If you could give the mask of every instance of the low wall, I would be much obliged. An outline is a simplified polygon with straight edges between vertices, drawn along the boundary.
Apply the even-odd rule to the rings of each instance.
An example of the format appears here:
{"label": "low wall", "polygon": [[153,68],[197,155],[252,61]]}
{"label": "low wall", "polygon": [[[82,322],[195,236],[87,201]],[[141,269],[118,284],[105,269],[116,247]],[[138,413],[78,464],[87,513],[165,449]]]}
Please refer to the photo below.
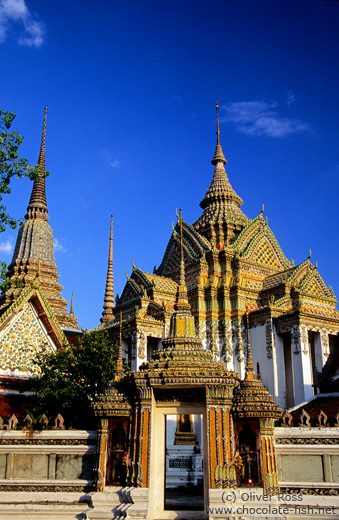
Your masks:
{"label": "low wall", "polygon": [[339,428],[316,427],[275,427],[274,435],[279,483],[280,490],[292,493],[299,493],[315,495],[339,495]]}
{"label": "low wall", "polygon": [[94,477],[93,473],[95,459],[97,435],[96,431],[70,430],[43,431],[5,430],[0,430],[0,491],[37,491],[41,492],[56,491],[63,492],[74,491],[79,492],[92,490]]}

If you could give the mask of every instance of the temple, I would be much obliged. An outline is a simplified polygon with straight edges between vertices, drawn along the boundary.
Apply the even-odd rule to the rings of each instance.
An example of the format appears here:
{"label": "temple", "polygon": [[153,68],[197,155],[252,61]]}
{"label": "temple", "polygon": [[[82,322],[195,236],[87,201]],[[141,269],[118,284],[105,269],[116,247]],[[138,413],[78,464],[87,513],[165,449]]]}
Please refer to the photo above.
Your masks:
{"label": "temple", "polygon": [[73,308],[73,295],[70,313],[67,309],[67,302],[61,295],[62,287],[58,281],[59,276],[54,256],[53,232],[48,222],[49,218],[46,195],[45,147],[47,107],[45,109],[40,150],[38,161],[39,175],[34,181],[25,219],[19,229],[13,256],[6,275],[7,282],[0,297],[0,415],[7,415],[14,412],[20,415],[27,405],[30,392],[30,378],[40,372],[36,362],[36,355],[43,349],[57,350],[80,334]]}
{"label": "temple", "polygon": [[[241,210],[242,200],[232,188],[225,170],[226,160],[221,146],[217,103],[217,143],[212,162],[214,171],[211,183],[200,204],[204,212],[192,225],[182,222],[187,295],[197,331],[205,349],[211,352],[215,361],[221,361],[228,370],[238,371],[242,379],[245,374],[246,336],[245,315],[248,308],[250,333],[254,363],[259,365],[263,383],[274,397],[277,404],[283,408],[290,408],[311,398],[317,393],[317,377],[337,343],[339,327],[339,314],[336,308],[337,301],[331,288],[327,287],[309,256],[303,263],[297,266],[286,258],[263,214],[264,208],[255,219],[249,219]],[[134,265],[121,296],[116,298],[116,307],[110,309],[115,316],[122,311],[124,320],[123,339],[124,355],[129,362],[132,370],[137,370],[144,362],[150,361],[154,352],[163,348],[163,341],[167,336],[180,282],[180,245],[177,239],[178,225],[169,241],[160,266],[150,275]],[[118,326],[112,315],[112,320],[105,319],[102,324],[117,339]]]}
{"label": "temple", "polygon": [[[310,256],[298,267],[286,258],[263,214],[265,208],[252,220],[242,212],[242,200],[233,189],[225,170],[226,161],[221,145],[217,102],[217,143],[212,162],[214,169],[212,180],[200,204],[203,212],[196,222],[189,224],[183,220],[181,210],[159,267],[149,274],[135,265],[120,296],[116,296],[114,307],[111,235],[104,309],[99,329],[106,329],[119,345],[119,351],[131,369],[112,381],[112,386],[92,405],[101,422],[97,468],[99,493],[118,485],[132,486],[132,505],[127,513],[128,518],[171,518],[174,510],[183,519],[187,510],[196,518],[206,518],[202,505],[223,506],[223,490],[234,489],[234,501],[240,505],[243,487],[261,490],[261,496],[279,497],[279,489],[306,492],[295,484],[287,488],[287,481],[327,481],[313,493],[326,494],[334,473],[314,473],[314,455],[293,456],[295,431],[279,433],[277,425],[310,424],[312,411],[317,424],[337,426],[339,414],[326,415],[316,400],[322,381],[320,376],[328,359],[337,358],[339,315],[333,290],[326,286]],[[286,453],[278,443],[291,444]],[[305,400],[310,402],[309,413],[304,410]]]}
{"label": "temple", "polygon": [[92,396],[91,409],[97,420],[97,431],[65,429],[63,417],[35,419],[23,413],[32,393],[28,382],[40,372],[35,356],[42,350],[56,350],[76,340],[79,333],[72,295],[70,310],[62,296],[54,257],[52,229],[49,225],[45,187],[45,153],[46,109],[39,158],[40,174],[34,183],[24,223],[20,227],[14,253],[7,275],[8,281],[0,298],[0,481],[0,519],[33,513],[29,518],[68,518],[146,520],[227,520],[234,518],[326,518],[339,510],[339,456],[338,452],[339,404],[339,358],[338,351],[339,315],[333,290],[326,286],[310,256],[298,266],[285,257],[262,211],[252,220],[242,212],[242,200],[232,188],[225,169],[226,161],[220,142],[219,109],[217,102],[217,141],[212,163],[214,169],[212,180],[200,204],[203,213],[192,225],[184,221],[181,208],[159,267],[151,274],[134,265],[120,297],[114,295],[113,260],[113,219],[111,215],[104,304],[98,330],[106,330],[117,347],[117,358],[110,383],[102,394]]}

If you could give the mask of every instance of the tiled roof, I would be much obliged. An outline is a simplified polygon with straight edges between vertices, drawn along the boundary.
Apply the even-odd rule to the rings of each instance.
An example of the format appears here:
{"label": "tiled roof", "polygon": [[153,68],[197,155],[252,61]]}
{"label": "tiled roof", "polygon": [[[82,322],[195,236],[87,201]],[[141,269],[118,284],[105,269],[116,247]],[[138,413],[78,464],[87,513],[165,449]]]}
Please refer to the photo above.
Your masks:
{"label": "tiled roof", "polygon": [[321,411],[327,416],[328,420],[329,426],[333,426],[335,419],[336,414],[339,412],[339,394],[331,394],[327,395],[322,393],[321,396],[317,397],[306,403],[302,404],[298,407],[289,411],[293,418],[293,426],[299,425],[301,416],[303,409],[310,417],[310,426],[318,426],[318,416]]}

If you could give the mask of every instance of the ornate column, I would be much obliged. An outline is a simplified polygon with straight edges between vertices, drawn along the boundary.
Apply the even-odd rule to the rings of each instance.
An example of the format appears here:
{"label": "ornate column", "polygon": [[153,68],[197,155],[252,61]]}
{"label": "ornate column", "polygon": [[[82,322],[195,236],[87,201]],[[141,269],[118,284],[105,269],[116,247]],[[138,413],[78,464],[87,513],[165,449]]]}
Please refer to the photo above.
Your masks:
{"label": "ornate column", "polygon": [[151,417],[152,395],[151,387],[144,386],[146,387],[139,387],[140,397],[141,397],[139,409],[137,429],[139,433],[138,440],[134,454],[135,477],[136,477],[135,483],[137,487],[149,487],[150,456],[151,428]]}
{"label": "ornate column", "polygon": [[297,327],[294,327],[292,333],[292,342],[294,377],[295,401],[295,405],[309,399],[314,395],[312,384],[313,384],[312,371],[312,365],[310,355],[310,351],[308,339],[308,329],[304,326]]}
{"label": "ornate column", "polygon": [[264,488],[264,494],[269,495],[274,495],[278,493],[278,476],[276,466],[275,450],[273,441],[274,429],[274,419],[270,418],[260,418],[260,430],[262,462],[262,472]]}
{"label": "ornate column", "polygon": [[225,385],[207,385],[206,390],[207,422],[208,450],[208,467],[209,489],[216,489],[235,485],[235,479],[230,475],[229,466],[233,449],[232,442],[232,420],[230,414],[232,388]]}
{"label": "ornate column", "polygon": [[98,448],[96,470],[96,492],[103,492],[104,490],[106,478],[107,458],[107,452],[108,430],[108,418],[100,418],[100,428],[98,432]]}

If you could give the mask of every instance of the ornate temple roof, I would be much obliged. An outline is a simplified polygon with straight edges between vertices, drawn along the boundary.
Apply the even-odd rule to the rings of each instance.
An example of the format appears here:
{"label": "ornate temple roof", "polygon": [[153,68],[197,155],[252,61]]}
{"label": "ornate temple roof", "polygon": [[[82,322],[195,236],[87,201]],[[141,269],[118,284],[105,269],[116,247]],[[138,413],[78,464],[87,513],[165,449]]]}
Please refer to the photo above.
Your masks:
{"label": "ornate temple roof", "polygon": [[61,326],[72,329],[77,329],[77,319],[67,311],[67,302],[61,295],[62,287],[58,281],[59,277],[54,257],[53,231],[48,223],[48,211],[46,199],[45,172],[45,149],[47,108],[45,108],[41,142],[38,163],[40,169],[39,176],[35,179],[24,222],[19,229],[12,260],[6,275],[10,282],[10,286],[0,297],[0,312],[7,308],[19,294],[21,288],[33,282],[39,272],[39,282]]}
{"label": "ornate temple roof", "polygon": [[215,167],[213,177],[210,185],[205,195],[200,204],[200,206],[204,211],[197,221],[192,225],[198,230],[213,222],[228,222],[234,224],[244,225],[248,220],[240,208],[243,202],[232,187],[227,176],[225,169],[226,160],[224,156],[220,142],[219,120],[218,111],[219,107],[217,101],[216,105],[217,113],[217,143],[214,156],[211,162]]}
{"label": "ornate temple roof", "polygon": [[[187,263],[198,260],[205,253],[212,250],[212,247],[210,243],[205,237],[201,235],[190,225],[184,221],[182,222],[183,234],[183,239],[184,251]],[[162,261],[157,271],[157,275],[164,276],[169,276],[177,271],[180,260],[180,253],[177,240],[173,232],[169,241]],[[178,233],[179,229],[177,224],[174,231]]]}

